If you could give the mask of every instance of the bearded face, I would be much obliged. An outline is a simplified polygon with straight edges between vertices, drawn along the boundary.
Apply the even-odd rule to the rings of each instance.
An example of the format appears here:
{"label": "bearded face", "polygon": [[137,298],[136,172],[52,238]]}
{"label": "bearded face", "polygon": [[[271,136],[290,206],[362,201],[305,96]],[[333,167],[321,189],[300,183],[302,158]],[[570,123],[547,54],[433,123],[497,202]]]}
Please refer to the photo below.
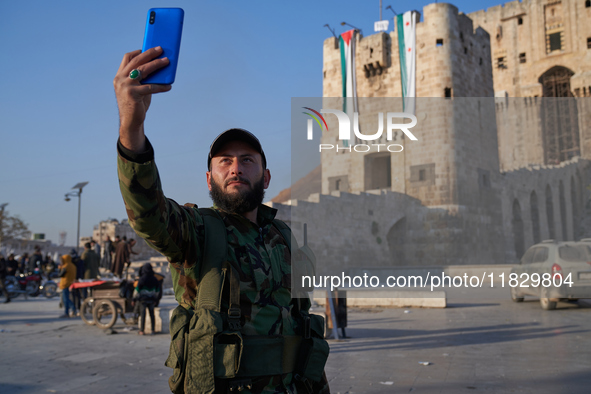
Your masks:
{"label": "bearded face", "polygon": [[[263,201],[265,193],[264,182],[264,177],[263,175],[253,183],[244,177],[236,176],[225,180],[221,186],[212,175],[210,183],[211,185],[210,196],[217,207],[229,213],[242,214],[252,211],[260,205]],[[230,191],[228,189],[229,184],[236,181],[245,183],[248,187],[244,187]]]}
{"label": "bearded face", "polygon": [[255,150],[248,143],[241,141],[230,141],[222,146],[212,158],[210,170],[206,174],[211,197],[216,207],[230,213],[241,214],[253,221],[257,219],[251,217],[251,213],[255,212],[264,199],[265,191],[269,184],[270,178],[270,171],[264,168],[261,154]]}

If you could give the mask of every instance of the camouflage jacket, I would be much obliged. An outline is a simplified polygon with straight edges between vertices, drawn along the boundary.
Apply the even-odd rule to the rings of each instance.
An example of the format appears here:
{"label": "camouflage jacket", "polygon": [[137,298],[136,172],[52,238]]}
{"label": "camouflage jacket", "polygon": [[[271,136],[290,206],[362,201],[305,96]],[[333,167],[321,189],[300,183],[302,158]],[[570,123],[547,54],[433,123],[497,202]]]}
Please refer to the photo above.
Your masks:
{"label": "camouflage jacket", "polygon": [[[153,150],[148,142],[149,151],[136,157],[118,143],[118,171],[120,187],[131,227],[153,248],[165,256],[170,263],[176,300],[181,304],[195,305],[197,284],[204,245],[204,222],[196,206],[183,206],[164,196],[158,172],[153,157]],[[291,280],[291,258],[289,249],[279,230],[272,223],[277,210],[261,205],[258,210],[257,225],[240,215],[232,214],[218,210],[226,225],[228,246],[227,258],[240,277],[240,304],[242,315],[242,335],[295,335],[298,330],[296,320],[292,317]],[[283,381],[274,379],[269,384],[281,392],[285,392],[280,386],[289,387],[289,391],[295,392],[291,384],[291,376],[286,376]],[[264,392],[275,392],[266,385]]]}

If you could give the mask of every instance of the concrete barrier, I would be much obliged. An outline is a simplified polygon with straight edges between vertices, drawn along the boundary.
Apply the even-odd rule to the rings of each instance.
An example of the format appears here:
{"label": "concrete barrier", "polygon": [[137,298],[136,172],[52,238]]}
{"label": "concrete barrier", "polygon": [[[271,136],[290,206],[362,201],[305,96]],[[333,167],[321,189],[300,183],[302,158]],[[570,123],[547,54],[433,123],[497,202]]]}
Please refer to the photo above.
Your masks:
{"label": "concrete barrier", "polygon": [[[170,317],[174,308],[168,307],[154,307],[155,321],[155,333],[169,333],[169,327]],[[151,327],[151,320],[150,315],[148,311],[146,311],[146,318],[144,332],[149,335],[152,332]],[[140,323],[138,320],[138,330],[140,327]]]}
{"label": "concrete barrier", "polygon": [[[389,307],[406,308],[410,307],[433,308],[445,308],[447,304],[445,291],[411,290],[389,290],[391,289],[380,290],[356,288],[342,288],[338,291],[347,291],[347,307]],[[327,291],[323,289],[315,289],[312,297],[314,301],[320,305],[325,305],[327,296]]]}
{"label": "concrete barrier", "polygon": [[501,280],[499,275],[504,273],[506,278],[515,265],[509,264],[498,264],[493,265],[461,265],[439,266],[414,266],[392,267],[360,267],[350,269],[346,274],[351,277],[368,275],[368,277],[375,276],[379,278],[381,283],[385,283],[389,276],[397,277],[402,276],[407,278],[412,276],[421,278],[426,281],[428,277],[440,276],[443,274],[447,276],[462,276],[464,275],[482,277],[483,274],[489,275],[492,274],[494,284],[498,284]]}

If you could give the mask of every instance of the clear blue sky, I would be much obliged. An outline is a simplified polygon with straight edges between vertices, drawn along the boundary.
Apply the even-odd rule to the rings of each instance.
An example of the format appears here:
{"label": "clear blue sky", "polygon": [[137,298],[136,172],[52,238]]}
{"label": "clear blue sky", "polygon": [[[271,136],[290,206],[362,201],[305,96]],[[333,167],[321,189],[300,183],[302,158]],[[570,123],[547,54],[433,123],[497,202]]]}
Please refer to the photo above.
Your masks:
{"label": "clear blue sky", "polygon": [[[205,180],[207,150],[214,137],[229,127],[242,127],[253,131],[262,141],[272,174],[271,185],[267,192],[268,200],[290,184],[290,97],[320,97],[322,93],[322,44],[331,34],[324,24],[329,23],[339,34],[349,28],[340,26],[340,22],[345,21],[363,30],[364,35],[372,34],[374,21],[379,20],[379,1],[160,1],[39,1],[21,0],[0,2],[0,36],[4,45],[0,71],[2,80],[0,92],[0,203],[10,203],[6,208],[11,214],[20,216],[34,233],[45,233],[47,238],[57,243],[60,231],[67,231],[67,245],[75,244],[77,216],[77,198],[67,203],[63,196],[78,182],[89,181],[82,196],[81,236],[90,235],[94,225],[108,218],[124,219],[126,215],[117,182],[115,149],[118,131],[118,116],[112,81],[124,53],[141,47],[147,10],[153,7],[181,7],[186,11],[178,72],[172,91],[154,97],[146,124],[146,131],[154,146],[165,193],[179,203],[192,202],[202,206],[211,206]],[[390,5],[399,13],[421,8],[432,1],[384,1],[383,7]],[[493,6],[501,1],[453,1],[465,13]],[[384,19],[393,17],[391,10],[383,10]]]}

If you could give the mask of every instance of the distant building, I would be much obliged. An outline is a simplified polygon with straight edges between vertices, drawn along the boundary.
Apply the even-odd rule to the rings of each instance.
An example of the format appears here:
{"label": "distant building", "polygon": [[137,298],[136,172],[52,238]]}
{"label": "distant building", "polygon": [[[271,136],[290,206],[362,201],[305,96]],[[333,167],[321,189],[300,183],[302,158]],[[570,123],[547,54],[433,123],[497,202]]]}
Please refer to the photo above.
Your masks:
{"label": "distant building", "polygon": [[120,222],[116,219],[108,219],[94,226],[92,237],[81,238],[81,247],[86,242],[90,242],[90,240],[95,240],[101,247],[101,254],[103,254],[106,237],[109,237],[111,241],[115,241],[115,236],[126,237],[128,241],[134,238],[137,242],[132,249],[138,254],[131,256],[132,261],[141,260],[146,260],[155,257],[162,256],[157,252],[148,246],[144,240],[137,236],[134,230],[130,226],[127,219],[125,219]]}

